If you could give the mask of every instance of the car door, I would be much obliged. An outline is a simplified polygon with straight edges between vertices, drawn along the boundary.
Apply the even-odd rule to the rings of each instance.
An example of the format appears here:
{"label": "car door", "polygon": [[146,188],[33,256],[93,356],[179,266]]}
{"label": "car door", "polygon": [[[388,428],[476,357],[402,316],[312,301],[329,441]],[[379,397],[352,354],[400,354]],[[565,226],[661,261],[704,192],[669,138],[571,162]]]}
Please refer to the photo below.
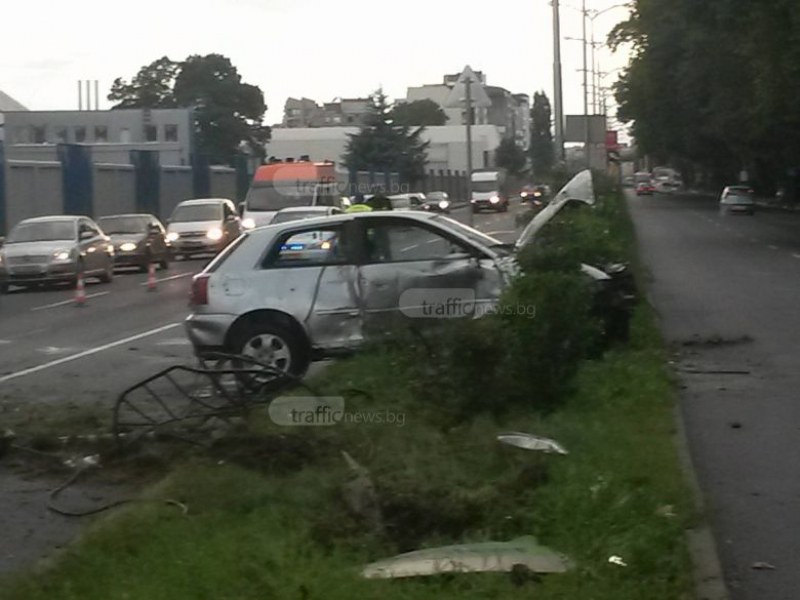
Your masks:
{"label": "car door", "polygon": [[329,351],[356,348],[362,341],[360,313],[357,294],[357,268],[348,235],[352,223],[346,222],[327,225],[306,226],[298,225],[281,234],[273,243],[262,264],[263,283],[255,285],[271,297],[264,305],[293,315],[305,325],[313,348],[323,348]]}
{"label": "car door", "polygon": [[502,290],[502,280],[500,272],[492,259],[445,228],[411,219],[374,216],[358,219],[363,250],[358,271],[358,290],[365,336],[381,335],[398,325],[424,325],[426,321],[477,316],[495,304]]}

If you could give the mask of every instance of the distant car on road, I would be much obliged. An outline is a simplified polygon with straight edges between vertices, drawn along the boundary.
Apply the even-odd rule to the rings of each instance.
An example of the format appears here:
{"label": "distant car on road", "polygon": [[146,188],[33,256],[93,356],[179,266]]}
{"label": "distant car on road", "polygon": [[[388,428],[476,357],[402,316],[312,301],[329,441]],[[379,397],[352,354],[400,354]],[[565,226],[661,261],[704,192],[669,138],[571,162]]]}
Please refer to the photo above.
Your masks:
{"label": "distant car on road", "polygon": [[425,195],[419,208],[425,211],[432,212],[436,212],[448,214],[450,212],[451,202],[447,193],[442,191],[432,191]]}
{"label": "distant car on road", "polygon": [[206,254],[216,254],[237,238],[243,231],[242,221],[236,210],[235,204],[231,200],[210,198],[184,201],[177,205],[167,223],[167,240],[173,245],[175,258]]}
{"label": "distant car on road", "polygon": [[753,216],[755,212],[755,203],[754,190],[747,186],[727,186],[723,191],[720,196],[719,204],[720,208],[720,213],[724,215],[729,213],[738,212]]}
{"label": "distant car on road", "polygon": [[655,187],[652,183],[646,182],[639,182],[636,187],[636,192],[637,196],[648,195],[653,195],[655,192]]}
{"label": "distant car on road", "polygon": [[109,283],[113,280],[114,260],[114,248],[110,239],[91,218],[79,216],[52,216],[27,219],[20,222],[9,233],[0,252],[0,292],[5,293],[10,285],[29,287],[35,285],[54,283],[76,284],[79,275],[86,277],[98,277],[103,283]]}
{"label": "distant car on road", "polygon": [[163,269],[168,268],[172,252],[172,247],[166,236],[166,231],[161,223],[155,216],[147,214],[122,214],[102,217],[98,219],[98,223],[104,233],[110,237],[115,250],[115,267],[137,267],[145,273],[151,263],[156,263]]}

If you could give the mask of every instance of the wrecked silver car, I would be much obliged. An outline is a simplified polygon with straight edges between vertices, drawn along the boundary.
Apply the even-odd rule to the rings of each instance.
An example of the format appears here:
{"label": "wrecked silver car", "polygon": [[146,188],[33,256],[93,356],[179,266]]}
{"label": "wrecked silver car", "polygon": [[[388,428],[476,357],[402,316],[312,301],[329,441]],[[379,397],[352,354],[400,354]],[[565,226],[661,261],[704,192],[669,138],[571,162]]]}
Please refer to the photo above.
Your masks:
{"label": "wrecked silver car", "polygon": [[[354,213],[273,225],[246,232],[193,279],[191,297],[192,313],[184,323],[197,355],[220,351],[243,355],[299,376],[312,361],[352,351],[373,335],[385,331],[400,320],[473,317],[490,312],[519,269],[514,254],[533,239],[537,231],[569,201],[594,202],[590,172],[579,173],[525,229],[515,246],[504,243],[445,216],[415,211]],[[584,272],[596,280],[609,280],[609,274],[585,265]]]}

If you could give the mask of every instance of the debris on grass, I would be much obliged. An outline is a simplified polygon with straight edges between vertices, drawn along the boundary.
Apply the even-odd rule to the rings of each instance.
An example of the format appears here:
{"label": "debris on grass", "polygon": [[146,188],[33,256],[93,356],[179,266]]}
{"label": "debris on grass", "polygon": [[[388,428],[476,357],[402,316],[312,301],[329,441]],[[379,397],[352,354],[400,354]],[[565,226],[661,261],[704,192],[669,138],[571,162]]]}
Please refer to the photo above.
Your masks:
{"label": "debris on grass", "polygon": [[416,551],[403,554],[367,565],[362,572],[364,578],[400,578],[435,575],[449,573],[513,572],[524,568],[536,573],[546,574],[555,573],[564,573],[572,568],[570,561],[547,547],[541,546],[534,536],[524,536],[508,542],[489,542],[447,546]]}
{"label": "debris on grass", "polygon": [[568,453],[564,447],[554,440],[525,433],[515,432],[498,434],[497,438],[500,442],[527,450],[540,451],[550,454],[556,454],[567,455]]}
{"label": "debris on grass", "polygon": [[357,517],[367,523],[373,532],[380,533],[384,532],[384,526],[378,496],[373,482],[368,470],[353,459],[346,451],[342,451],[342,455],[355,476],[344,485],[342,493],[345,502],[352,513]]}
{"label": "debris on grass", "polygon": [[626,562],[619,556],[614,555],[614,556],[609,557],[608,562],[611,564],[622,567],[626,567],[628,566]]}

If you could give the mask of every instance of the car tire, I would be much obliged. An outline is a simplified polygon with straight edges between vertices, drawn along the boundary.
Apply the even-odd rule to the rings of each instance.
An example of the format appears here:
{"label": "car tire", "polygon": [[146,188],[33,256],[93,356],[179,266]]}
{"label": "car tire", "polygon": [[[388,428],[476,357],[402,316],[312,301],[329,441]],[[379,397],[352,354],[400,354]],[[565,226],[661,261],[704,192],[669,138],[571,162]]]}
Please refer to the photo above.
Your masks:
{"label": "car tire", "polygon": [[233,354],[248,356],[257,361],[285,371],[290,375],[297,377],[303,376],[307,370],[310,363],[310,349],[306,341],[289,327],[270,318],[260,318],[254,321],[246,322],[232,332],[230,344]]}
{"label": "car tire", "polygon": [[102,274],[98,276],[99,280],[103,283],[112,283],[114,275],[114,265],[112,260],[109,264],[105,270]]}
{"label": "car tire", "polygon": [[166,256],[159,261],[159,265],[162,270],[166,270],[169,269],[170,263],[169,259]]}

